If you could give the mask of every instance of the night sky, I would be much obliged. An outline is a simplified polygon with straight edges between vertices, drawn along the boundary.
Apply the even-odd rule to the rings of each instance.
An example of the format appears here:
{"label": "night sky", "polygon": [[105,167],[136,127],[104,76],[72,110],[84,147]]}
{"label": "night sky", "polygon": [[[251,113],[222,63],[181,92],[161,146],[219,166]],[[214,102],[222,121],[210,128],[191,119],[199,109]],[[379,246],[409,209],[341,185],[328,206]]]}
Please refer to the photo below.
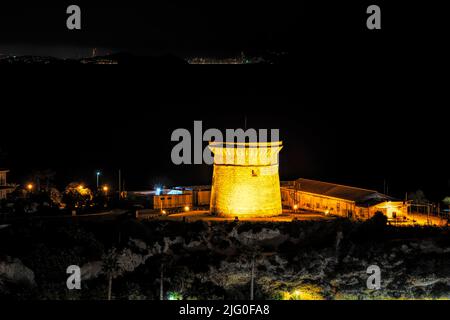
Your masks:
{"label": "night sky", "polygon": [[[101,54],[118,51],[126,51],[144,55],[172,54],[179,55],[190,55],[200,53],[234,54],[244,50],[264,50],[270,48],[286,48],[289,44],[288,33],[294,30],[298,24],[299,13],[292,4],[275,5],[270,3],[265,4],[260,2],[192,1],[183,4],[172,1],[125,1],[121,2],[107,1],[41,1],[27,5],[26,10],[21,4],[3,4],[0,13],[0,39],[2,51],[34,52],[41,54],[48,53],[59,56],[76,56],[90,53],[93,47],[98,47]],[[78,4],[82,10],[82,31],[67,31],[65,22],[67,17],[65,10],[69,4]]]}
{"label": "night sky", "polygon": [[[94,47],[102,54],[123,51],[141,55],[153,55],[170,54],[178,56],[207,55],[236,55],[243,51],[249,54],[259,54],[269,51],[297,53],[314,50],[320,52],[334,50],[338,53],[349,48],[367,51],[381,50],[380,46],[385,46],[384,50],[398,49],[406,53],[413,51],[436,48],[443,46],[442,37],[447,26],[442,1],[420,1],[416,0],[378,1],[357,0],[351,1],[312,0],[292,1],[213,1],[199,0],[178,2],[174,1],[103,1],[99,0],[55,1],[47,0],[23,1],[3,1],[0,5],[0,54],[30,55],[51,55],[59,57],[79,57],[90,55]],[[368,32],[365,25],[367,6],[374,3],[381,6],[383,28],[379,33]],[[82,31],[69,31],[66,27],[66,7],[72,4],[78,4],[82,10]]]}
{"label": "night sky", "polygon": [[172,102],[160,97],[151,97],[150,93],[128,89],[120,93],[97,94],[91,98],[86,94],[71,100],[61,100],[63,96],[53,96],[42,93],[31,96],[37,107],[42,102],[46,106],[30,108],[28,97],[16,99],[17,108],[2,111],[2,118],[9,119],[0,127],[1,144],[4,154],[2,165],[11,168],[11,180],[23,183],[32,171],[50,168],[57,172],[57,183],[62,186],[72,181],[80,181],[91,185],[95,183],[95,170],[101,169],[105,176],[103,181],[115,185],[117,177],[117,170],[122,168],[128,189],[146,189],[160,183],[168,185],[211,184],[212,168],[206,165],[188,165],[176,166],[171,163],[170,152],[175,143],[170,141],[171,133],[178,128],[185,128],[193,132],[193,120],[203,120],[204,128],[243,128],[246,116],[248,128],[279,128],[285,146],[281,153],[280,176],[285,180],[302,177],[353,185],[383,191],[383,180],[388,180],[390,194],[403,197],[405,192],[422,188],[431,197],[442,197],[448,191],[450,175],[446,153],[448,133],[447,120],[435,106],[441,105],[438,95],[431,99],[429,92],[400,91],[396,94],[371,95],[365,98],[353,93],[353,88],[335,90],[327,86],[327,95],[319,90],[300,90],[298,95],[267,95],[253,92],[245,95],[195,96]]}
{"label": "night sky", "polygon": [[430,198],[439,200],[448,193],[450,174],[446,156],[448,141],[448,121],[442,108],[448,105],[448,83],[442,58],[449,57],[445,48],[443,11],[436,5],[422,6],[420,1],[397,1],[395,6],[382,0],[383,30],[371,34],[365,27],[367,1],[325,2],[312,1],[265,3],[253,1],[244,3],[195,1],[190,3],[129,1],[123,2],[78,1],[85,13],[82,32],[69,32],[65,28],[67,2],[41,1],[30,5],[26,2],[2,3],[0,7],[0,53],[52,55],[63,57],[79,57],[90,53],[93,47],[100,48],[100,52],[125,51],[143,55],[227,55],[248,52],[286,51],[290,56],[289,65],[280,67],[250,66],[201,69],[135,67],[117,70],[43,69],[19,70],[3,69],[1,79],[0,146],[3,151],[0,166],[11,168],[11,181],[25,183],[33,170],[51,169],[57,171],[56,182],[60,188],[73,181],[95,184],[95,170],[102,170],[104,183],[116,184],[118,168],[123,170],[127,189],[145,189],[159,183],[170,185],[210,184],[212,168],[204,165],[176,167],[170,163],[171,133],[176,128],[192,129],[194,120],[203,120],[205,128],[243,128],[245,116],[249,128],[279,128],[285,146],[281,153],[280,179],[310,178],[353,185],[383,191],[383,180],[387,181],[391,195],[403,198],[406,191],[424,190]]}

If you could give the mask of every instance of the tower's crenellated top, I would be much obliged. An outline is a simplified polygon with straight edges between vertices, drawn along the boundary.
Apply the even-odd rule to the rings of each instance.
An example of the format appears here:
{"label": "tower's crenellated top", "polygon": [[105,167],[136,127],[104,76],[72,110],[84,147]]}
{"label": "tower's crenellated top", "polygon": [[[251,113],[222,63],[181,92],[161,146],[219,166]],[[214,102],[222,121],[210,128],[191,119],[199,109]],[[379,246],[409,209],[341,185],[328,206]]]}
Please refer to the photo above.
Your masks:
{"label": "tower's crenellated top", "polygon": [[209,147],[214,155],[214,165],[250,166],[271,166],[278,165],[278,155],[283,146],[282,145],[282,141],[277,141],[275,142],[250,142],[246,143],[238,142],[210,142]]}

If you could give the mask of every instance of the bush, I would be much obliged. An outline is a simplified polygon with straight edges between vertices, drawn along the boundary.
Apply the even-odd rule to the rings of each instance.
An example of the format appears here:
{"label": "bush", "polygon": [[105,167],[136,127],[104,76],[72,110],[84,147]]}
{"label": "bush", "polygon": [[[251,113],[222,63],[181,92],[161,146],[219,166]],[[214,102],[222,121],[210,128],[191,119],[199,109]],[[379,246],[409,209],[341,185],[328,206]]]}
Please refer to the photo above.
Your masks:
{"label": "bush", "polygon": [[376,212],[373,217],[367,220],[360,225],[356,230],[353,235],[353,240],[364,241],[369,241],[378,240],[384,237],[386,229],[387,223],[387,217],[381,212]]}

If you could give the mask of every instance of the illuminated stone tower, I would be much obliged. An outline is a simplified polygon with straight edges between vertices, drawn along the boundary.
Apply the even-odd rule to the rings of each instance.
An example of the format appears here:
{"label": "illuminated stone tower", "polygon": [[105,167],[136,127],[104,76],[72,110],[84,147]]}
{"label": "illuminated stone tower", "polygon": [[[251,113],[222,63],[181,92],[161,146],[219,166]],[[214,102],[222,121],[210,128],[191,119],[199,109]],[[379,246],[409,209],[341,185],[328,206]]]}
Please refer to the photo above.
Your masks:
{"label": "illuminated stone tower", "polygon": [[266,217],[278,215],[282,213],[281,199],[278,166],[278,155],[282,147],[282,142],[250,143],[233,143],[211,142],[209,146],[214,155],[214,167],[210,206],[211,214],[227,217]]}

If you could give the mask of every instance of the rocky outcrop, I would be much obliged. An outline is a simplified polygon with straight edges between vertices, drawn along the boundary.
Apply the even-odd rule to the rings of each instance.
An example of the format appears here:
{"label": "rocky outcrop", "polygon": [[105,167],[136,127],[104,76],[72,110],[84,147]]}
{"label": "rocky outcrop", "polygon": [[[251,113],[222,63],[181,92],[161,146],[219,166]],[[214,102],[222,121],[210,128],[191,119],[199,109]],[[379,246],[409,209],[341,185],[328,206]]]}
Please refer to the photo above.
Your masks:
{"label": "rocky outcrop", "polygon": [[[127,243],[112,251],[120,271],[115,273],[113,290],[125,290],[123,297],[147,295],[149,299],[155,298],[153,292],[160,276],[160,267],[164,265],[164,279],[167,290],[184,291],[192,298],[207,299],[213,297],[231,299],[248,299],[253,261],[256,299],[294,298],[309,299],[450,299],[450,243],[448,239],[448,231],[435,229],[372,229],[345,222],[323,222],[265,223],[213,223],[209,225],[194,223],[173,224],[158,222],[139,225],[139,234],[129,238]],[[105,283],[102,258],[107,250],[98,250],[98,246],[91,246],[89,252],[97,252],[87,259],[82,256],[85,246],[92,243],[93,235],[76,246],[80,255],[82,279],[92,291],[83,291],[87,299],[104,298],[104,291],[95,294],[95,288]],[[0,288],[5,296],[14,296],[15,285],[10,290],[4,290],[9,283],[35,284],[34,273],[17,258],[0,258]],[[64,282],[66,260],[56,265],[61,272],[60,278],[53,277],[55,272],[37,276],[37,292],[47,292],[43,297],[54,296],[55,288],[61,291],[55,296],[65,298],[67,293]],[[381,289],[375,290],[367,288],[368,275],[367,270],[370,265],[377,265],[381,271]],[[35,261],[36,253],[19,257],[24,261]],[[53,261],[57,261],[62,252],[58,247],[53,256]],[[39,272],[46,272],[51,269],[44,267]],[[42,264],[46,266],[47,261],[43,259]]]}
{"label": "rocky outcrop", "polygon": [[[216,226],[215,236],[203,237],[209,250],[215,250],[222,253],[223,260],[217,265],[209,265],[209,271],[199,276],[203,282],[210,282],[227,290],[248,284],[250,280],[251,261],[255,257],[256,269],[256,285],[266,298],[272,297],[276,291],[296,291],[306,287],[327,299],[387,299],[404,298],[409,299],[450,298],[450,248],[433,240],[419,240],[389,241],[360,243],[349,240],[348,235],[340,231],[334,233],[328,244],[315,249],[315,244],[304,246],[305,242],[310,244],[309,230],[298,232],[294,237],[275,228],[262,228],[238,230],[237,226],[225,233],[221,226]],[[381,289],[377,290],[368,289],[367,284],[368,277],[367,268],[373,264],[381,268]],[[218,250],[223,242],[227,242],[227,249]],[[165,249],[170,250],[171,244],[165,239]],[[176,239],[173,244],[183,243],[180,239]],[[184,245],[188,253],[192,246]],[[268,247],[271,251],[267,252]]]}
{"label": "rocky outcrop", "polygon": [[23,264],[20,259],[15,258],[7,257],[5,258],[0,258],[0,279],[2,279],[9,282],[23,284],[33,286],[35,285],[35,277],[34,272]]}
{"label": "rocky outcrop", "polygon": [[89,262],[81,266],[81,276],[82,280],[89,280],[94,279],[98,277],[102,274],[102,262],[100,261],[92,261],[94,262]]}

